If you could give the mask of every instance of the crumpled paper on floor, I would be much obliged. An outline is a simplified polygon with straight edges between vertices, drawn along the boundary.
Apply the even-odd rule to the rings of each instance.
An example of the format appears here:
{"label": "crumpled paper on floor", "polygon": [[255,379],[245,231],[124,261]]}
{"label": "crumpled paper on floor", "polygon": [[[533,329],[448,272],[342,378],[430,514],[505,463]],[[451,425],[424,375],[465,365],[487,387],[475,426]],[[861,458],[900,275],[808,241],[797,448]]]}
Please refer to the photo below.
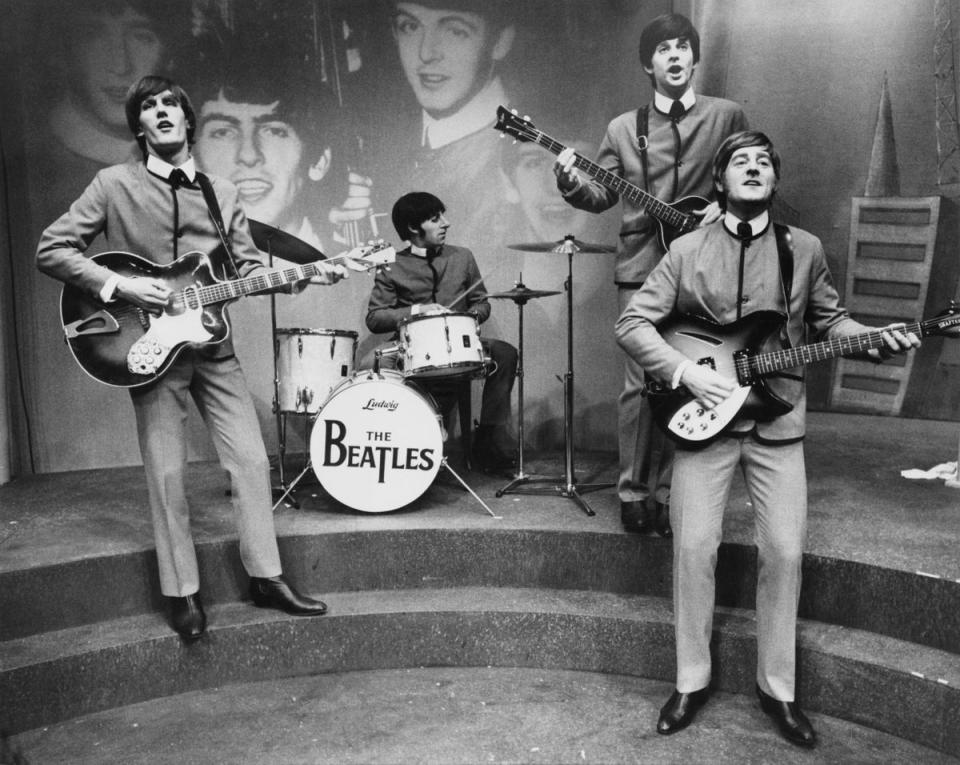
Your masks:
{"label": "crumpled paper on floor", "polygon": [[919,469],[906,469],[901,471],[901,476],[908,479],[924,479],[928,480],[939,479],[949,481],[957,481],[958,462],[954,461],[939,464],[927,470]]}

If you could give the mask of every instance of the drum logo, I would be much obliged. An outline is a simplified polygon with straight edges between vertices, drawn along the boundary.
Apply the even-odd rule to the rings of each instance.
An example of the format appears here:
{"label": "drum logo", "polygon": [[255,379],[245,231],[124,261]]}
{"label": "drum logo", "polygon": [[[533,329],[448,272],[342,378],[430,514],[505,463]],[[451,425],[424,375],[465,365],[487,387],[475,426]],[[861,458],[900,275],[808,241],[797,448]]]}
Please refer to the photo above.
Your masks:
{"label": "drum logo", "polygon": [[[342,467],[375,470],[377,474],[377,483],[385,483],[388,471],[431,471],[435,465],[435,449],[416,446],[399,446],[394,444],[394,432],[382,428],[361,431],[358,438],[355,432],[350,434],[354,438],[348,439],[348,427],[343,421],[326,418],[323,422],[324,430],[322,466],[333,468]],[[380,407],[395,411],[398,403],[370,399],[363,408],[367,409]]]}
{"label": "drum logo", "polygon": [[361,408],[365,410],[386,409],[390,411],[396,411],[399,405],[397,401],[393,400],[389,401],[370,398]]}

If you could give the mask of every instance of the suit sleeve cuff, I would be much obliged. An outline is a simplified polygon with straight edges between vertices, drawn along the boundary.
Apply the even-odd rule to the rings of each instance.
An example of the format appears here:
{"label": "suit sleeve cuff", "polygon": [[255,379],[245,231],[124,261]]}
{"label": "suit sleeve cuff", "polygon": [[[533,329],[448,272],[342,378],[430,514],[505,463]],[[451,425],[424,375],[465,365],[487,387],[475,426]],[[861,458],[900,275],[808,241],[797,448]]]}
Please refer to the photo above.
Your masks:
{"label": "suit sleeve cuff", "polygon": [[107,280],[101,289],[99,293],[100,300],[105,303],[109,303],[114,299],[116,290],[121,278],[121,275],[114,273]]}
{"label": "suit sleeve cuff", "polygon": [[680,385],[681,378],[685,370],[695,362],[687,358],[678,365],[673,375],[671,383],[672,389],[677,389]]}

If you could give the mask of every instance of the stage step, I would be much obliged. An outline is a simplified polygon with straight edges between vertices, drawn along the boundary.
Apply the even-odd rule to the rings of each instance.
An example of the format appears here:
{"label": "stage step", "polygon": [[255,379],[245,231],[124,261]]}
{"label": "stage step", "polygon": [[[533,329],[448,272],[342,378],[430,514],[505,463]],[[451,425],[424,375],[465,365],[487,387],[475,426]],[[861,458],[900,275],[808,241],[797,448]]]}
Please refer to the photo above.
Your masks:
{"label": "stage step", "polygon": [[185,763],[232,763],[238,765],[392,763],[473,763],[493,762],[556,763],[687,763],[808,765],[812,763],[857,763],[861,765],[911,762],[935,765],[957,762],[953,758],[875,730],[817,713],[809,714],[821,740],[813,753],[784,743],[751,696],[718,692],[698,715],[696,724],[674,737],[659,736],[653,731],[658,709],[672,689],[669,682],[627,676],[559,670],[500,668],[417,667],[319,675],[226,685],[120,707],[23,734],[14,742],[32,762],[47,765],[171,765]]}
{"label": "stage step", "polygon": [[[431,666],[456,667],[518,667],[603,673],[669,682],[673,675],[673,632],[669,600],[663,597],[584,590],[477,586],[340,592],[326,595],[332,613],[319,618],[296,618],[237,602],[211,606],[209,634],[195,645],[183,645],[157,612],[0,642],[0,697],[5,707],[5,724],[11,731],[24,731],[115,707],[236,683],[323,674]],[[799,629],[801,697],[807,709],[871,727],[954,756],[960,755],[960,655],[867,632],[804,619]],[[753,611],[720,606],[715,623],[716,687],[722,691],[749,696],[753,693],[755,658]]]}

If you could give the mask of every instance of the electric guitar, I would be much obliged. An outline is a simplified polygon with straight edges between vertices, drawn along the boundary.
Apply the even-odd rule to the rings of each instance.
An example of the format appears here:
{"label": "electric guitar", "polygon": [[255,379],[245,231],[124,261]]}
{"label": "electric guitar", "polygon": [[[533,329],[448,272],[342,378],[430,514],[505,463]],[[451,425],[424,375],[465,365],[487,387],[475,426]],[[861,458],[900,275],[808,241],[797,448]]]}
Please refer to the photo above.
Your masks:
{"label": "electric guitar", "polygon": [[[879,329],[817,343],[789,348],[756,352],[752,350],[777,345],[784,319],[781,313],[770,311],[759,311],[727,325],[719,325],[700,318],[685,316],[660,328],[660,333],[669,345],[697,363],[709,366],[720,373],[737,381],[738,387],[727,399],[712,409],[708,409],[698,402],[685,387],[671,388],[669,384],[647,381],[647,393],[654,419],[667,435],[687,448],[705,446],[717,437],[739,416],[762,421],[786,414],[794,406],[768,389],[764,378],[780,371],[841,356],[860,353],[885,345]],[[950,307],[934,318],[900,327],[906,333],[912,332],[919,336],[944,335],[956,336],[960,329],[960,307],[951,302]]]}
{"label": "electric guitar", "polygon": [[[701,218],[691,213],[701,210],[711,202],[699,196],[687,196],[673,203],[663,202],[655,196],[576,153],[574,165],[606,187],[646,210],[658,224],[658,237],[664,252],[676,237],[692,231],[698,227]],[[522,118],[501,105],[497,112],[497,121],[493,128],[524,142],[535,142],[556,155],[568,148],[536,128],[529,120]]]}
{"label": "electric guitar", "polygon": [[[122,300],[106,304],[71,285],[63,287],[60,301],[61,321],[68,346],[81,368],[97,381],[113,386],[131,388],[147,385],[162,377],[185,347],[212,345],[223,342],[231,331],[224,304],[247,295],[274,289],[322,274],[316,263],[261,270],[245,278],[221,281],[214,276],[220,258],[226,257],[220,246],[210,253],[189,252],[168,265],[158,265],[137,255],[118,251],[93,255],[92,260],[123,276],[156,278],[164,282],[173,292],[162,313],[155,314]],[[328,264],[343,261],[350,269],[366,271],[395,261],[395,250],[381,242],[321,261]]]}

